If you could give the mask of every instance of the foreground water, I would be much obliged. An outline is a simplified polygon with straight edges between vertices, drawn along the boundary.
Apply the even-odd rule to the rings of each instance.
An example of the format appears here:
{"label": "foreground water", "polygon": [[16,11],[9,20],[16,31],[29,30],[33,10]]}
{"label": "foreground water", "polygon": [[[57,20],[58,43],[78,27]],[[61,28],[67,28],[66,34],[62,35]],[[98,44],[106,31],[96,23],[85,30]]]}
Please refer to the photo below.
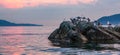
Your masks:
{"label": "foreground water", "polygon": [[[17,27],[0,27],[0,55],[120,55],[120,51],[112,50],[101,50],[97,51],[93,50],[89,50],[77,48],[64,48],[52,46],[49,40],[48,41],[48,37],[53,30],[57,28],[54,26],[50,26],[34,27],[21,27],[23,26],[19,27],[19,26]],[[120,46],[116,44],[117,45],[111,45],[116,47],[119,48],[120,48]]]}

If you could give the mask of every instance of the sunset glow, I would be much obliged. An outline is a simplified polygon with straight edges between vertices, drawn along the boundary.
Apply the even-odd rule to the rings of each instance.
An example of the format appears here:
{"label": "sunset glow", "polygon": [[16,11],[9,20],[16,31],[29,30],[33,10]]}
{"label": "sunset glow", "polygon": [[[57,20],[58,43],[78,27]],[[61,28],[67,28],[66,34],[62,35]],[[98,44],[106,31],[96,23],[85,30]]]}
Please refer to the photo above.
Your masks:
{"label": "sunset glow", "polygon": [[44,6],[52,4],[59,5],[73,5],[81,3],[85,4],[89,4],[96,1],[97,0],[0,0],[0,6],[7,8],[20,8],[29,7],[40,6]]}

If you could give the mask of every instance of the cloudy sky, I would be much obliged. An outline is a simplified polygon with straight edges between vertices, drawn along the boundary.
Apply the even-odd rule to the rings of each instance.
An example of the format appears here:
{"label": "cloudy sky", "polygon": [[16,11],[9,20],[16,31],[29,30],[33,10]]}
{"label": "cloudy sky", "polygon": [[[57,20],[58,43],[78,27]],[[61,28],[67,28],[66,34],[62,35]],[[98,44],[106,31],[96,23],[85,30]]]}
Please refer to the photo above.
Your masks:
{"label": "cloudy sky", "polygon": [[50,25],[54,25],[58,24],[64,20],[64,19],[68,20],[69,18],[79,16],[83,16],[91,18],[92,20],[96,20],[101,17],[103,16],[107,16],[120,13],[120,0],[0,0],[0,19],[2,19],[18,23],[30,23],[39,24]]}

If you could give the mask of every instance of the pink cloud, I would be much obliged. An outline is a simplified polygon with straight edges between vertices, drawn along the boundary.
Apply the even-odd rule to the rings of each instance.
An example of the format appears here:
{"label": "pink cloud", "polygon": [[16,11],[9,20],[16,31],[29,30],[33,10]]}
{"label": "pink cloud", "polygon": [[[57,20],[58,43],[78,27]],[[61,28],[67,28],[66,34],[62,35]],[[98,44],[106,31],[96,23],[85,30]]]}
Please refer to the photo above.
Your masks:
{"label": "pink cloud", "polygon": [[40,6],[53,4],[60,5],[73,5],[81,3],[87,4],[97,1],[95,0],[0,0],[0,5],[6,8],[19,8],[28,7],[32,7],[42,5]]}
{"label": "pink cloud", "polygon": [[84,0],[79,0],[79,2],[86,4],[93,3],[91,2],[96,2],[98,0],[86,0],[82,1]]}

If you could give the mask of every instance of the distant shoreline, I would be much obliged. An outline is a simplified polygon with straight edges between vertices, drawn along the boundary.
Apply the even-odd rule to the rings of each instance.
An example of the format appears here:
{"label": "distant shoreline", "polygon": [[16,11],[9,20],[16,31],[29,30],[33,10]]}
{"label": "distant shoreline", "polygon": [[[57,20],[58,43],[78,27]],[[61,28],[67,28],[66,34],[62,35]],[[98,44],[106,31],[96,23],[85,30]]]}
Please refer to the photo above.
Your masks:
{"label": "distant shoreline", "polygon": [[[1,27],[40,27],[38,26],[0,26]],[[42,27],[42,26],[43,25],[39,26]]]}
{"label": "distant shoreline", "polygon": [[44,26],[42,24],[40,25],[36,24],[32,24],[20,23],[16,24],[18,23],[14,23],[4,20],[0,20],[0,26]]}

